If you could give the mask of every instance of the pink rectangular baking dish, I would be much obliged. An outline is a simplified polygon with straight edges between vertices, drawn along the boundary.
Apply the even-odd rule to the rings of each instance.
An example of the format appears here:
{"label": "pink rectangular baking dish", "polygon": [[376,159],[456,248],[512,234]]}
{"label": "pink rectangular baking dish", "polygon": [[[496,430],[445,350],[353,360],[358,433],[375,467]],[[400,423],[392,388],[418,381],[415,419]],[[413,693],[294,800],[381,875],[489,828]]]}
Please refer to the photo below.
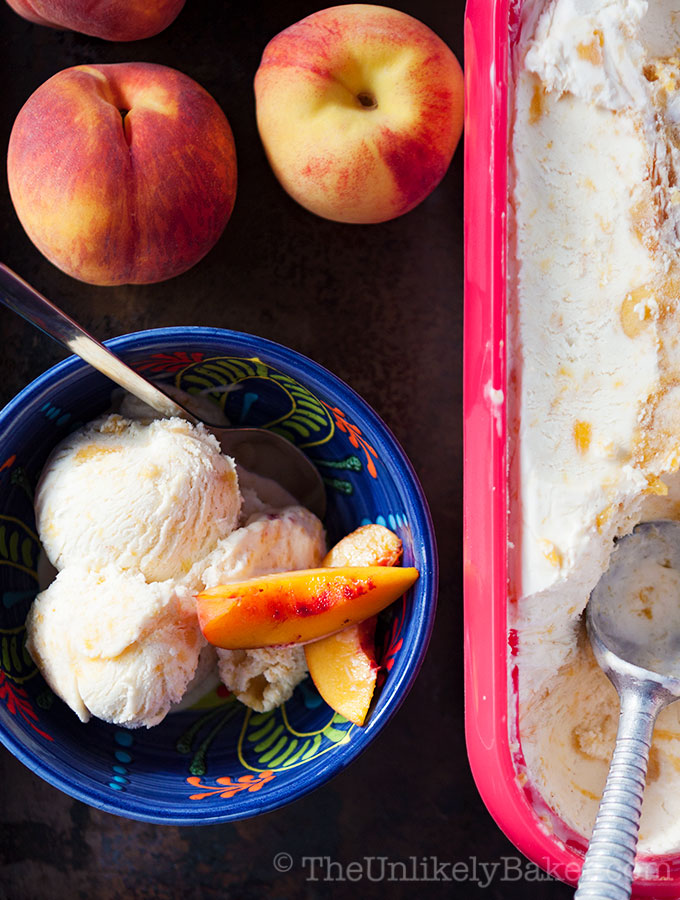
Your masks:
{"label": "pink rectangular baking dish", "polygon": [[[477,786],[487,808],[507,837],[531,860],[557,878],[574,885],[578,879],[586,846],[542,801],[527,779],[516,722],[516,636],[508,626],[508,606],[513,602],[507,581],[508,501],[506,406],[506,260],[509,63],[520,20],[521,0],[468,0],[465,18],[465,64],[466,92],[464,170],[465,184],[464,471],[464,551],[466,738],[470,763]],[[680,898],[680,856],[638,859],[633,897]]]}

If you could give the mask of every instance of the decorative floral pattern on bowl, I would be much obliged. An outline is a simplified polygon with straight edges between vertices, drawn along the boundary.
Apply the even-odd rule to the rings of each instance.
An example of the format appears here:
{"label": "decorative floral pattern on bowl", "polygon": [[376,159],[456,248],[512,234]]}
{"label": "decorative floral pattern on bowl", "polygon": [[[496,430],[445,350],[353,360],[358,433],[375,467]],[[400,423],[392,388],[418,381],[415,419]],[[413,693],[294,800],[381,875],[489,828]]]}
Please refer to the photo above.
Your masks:
{"label": "decorative floral pattern on bowl", "polygon": [[380,730],[402,700],[416,674],[428,643],[436,600],[436,551],[427,507],[413,471],[384,424],[346,385],[306,358],[276,344],[236,332],[196,328],[176,328],[137,333],[108,342],[112,349],[145,375],[212,398],[232,423],[271,428],[298,444],[318,466],[328,487],[327,533],[330,544],[365,522],[378,521],[396,529],[404,544],[404,563],[419,567],[422,577],[405,597],[381,616],[383,681],[367,725],[360,729],[330,710],[308,678],[285,705],[268,713],[254,713],[221,688],[191,709],[172,713],[156,728],[128,731],[93,719],[85,725],[49,690],[24,647],[24,618],[38,589],[41,552],[33,516],[33,491],[48,452],[70,431],[104,411],[110,403],[112,383],[77,359],[66,360],[32,383],[0,413],[0,739],[18,758],[52,784],[95,807],[142,820],[180,824],[205,823],[237,819],[275,808],[318,786],[350,762]]}

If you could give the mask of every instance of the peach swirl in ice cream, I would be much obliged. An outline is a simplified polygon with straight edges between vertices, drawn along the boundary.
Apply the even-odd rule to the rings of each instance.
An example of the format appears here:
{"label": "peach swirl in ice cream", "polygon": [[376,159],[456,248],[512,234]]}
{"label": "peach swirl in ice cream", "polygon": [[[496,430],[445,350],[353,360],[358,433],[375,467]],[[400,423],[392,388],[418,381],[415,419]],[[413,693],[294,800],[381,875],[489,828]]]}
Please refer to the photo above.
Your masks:
{"label": "peach swirl in ice cream", "polygon": [[[518,631],[519,733],[529,779],[565,823],[587,838],[592,828],[613,745],[618,716],[617,695],[593,659],[581,620],[590,592],[607,566],[617,537],[629,532],[638,521],[680,517],[680,8],[675,0],[541,0],[523,6],[521,34],[515,49],[511,113],[509,326],[510,528],[511,627]],[[642,817],[640,851],[659,854],[680,848],[680,703],[661,713],[655,734]]]}

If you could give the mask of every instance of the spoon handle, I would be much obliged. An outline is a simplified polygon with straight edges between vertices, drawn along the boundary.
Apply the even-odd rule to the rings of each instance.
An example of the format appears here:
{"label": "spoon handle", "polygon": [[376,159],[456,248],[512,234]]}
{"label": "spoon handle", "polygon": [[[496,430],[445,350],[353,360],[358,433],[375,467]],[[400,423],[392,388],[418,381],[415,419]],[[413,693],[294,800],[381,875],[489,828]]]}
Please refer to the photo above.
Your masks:
{"label": "spoon handle", "polygon": [[649,754],[656,717],[666,701],[656,685],[638,684],[624,685],[621,690],[621,706],[617,738],[606,783],[575,896],[575,900],[628,900],[631,892],[640,818]]}
{"label": "spoon handle", "polygon": [[41,330],[73,353],[79,356],[119,385],[163,415],[188,417],[187,413],[169,397],[129,367],[67,315],[5,265],[0,262],[0,302]]}

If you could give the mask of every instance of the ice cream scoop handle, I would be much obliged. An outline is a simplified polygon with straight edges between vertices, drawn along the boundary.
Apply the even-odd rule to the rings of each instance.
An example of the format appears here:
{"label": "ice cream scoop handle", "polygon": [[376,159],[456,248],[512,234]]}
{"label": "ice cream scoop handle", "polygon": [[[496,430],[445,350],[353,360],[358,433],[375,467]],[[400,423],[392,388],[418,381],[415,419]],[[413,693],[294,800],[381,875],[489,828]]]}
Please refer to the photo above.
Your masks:
{"label": "ice cream scoop handle", "polygon": [[606,783],[575,896],[575,900],[629,900],[631,892],[642,802],[654,724],[658,713],[666,701],[656,686],[637,685],[624,686],[621,690],[621,709],[616,743]]}
{"label": "ice cream scoop handle", "polygon": [[124,363],[62,311],[5,265],[0,262],[0,299],[2,303],[107,376],[119,385],[165,416],[180,416],[197,421],[171,399]]}

